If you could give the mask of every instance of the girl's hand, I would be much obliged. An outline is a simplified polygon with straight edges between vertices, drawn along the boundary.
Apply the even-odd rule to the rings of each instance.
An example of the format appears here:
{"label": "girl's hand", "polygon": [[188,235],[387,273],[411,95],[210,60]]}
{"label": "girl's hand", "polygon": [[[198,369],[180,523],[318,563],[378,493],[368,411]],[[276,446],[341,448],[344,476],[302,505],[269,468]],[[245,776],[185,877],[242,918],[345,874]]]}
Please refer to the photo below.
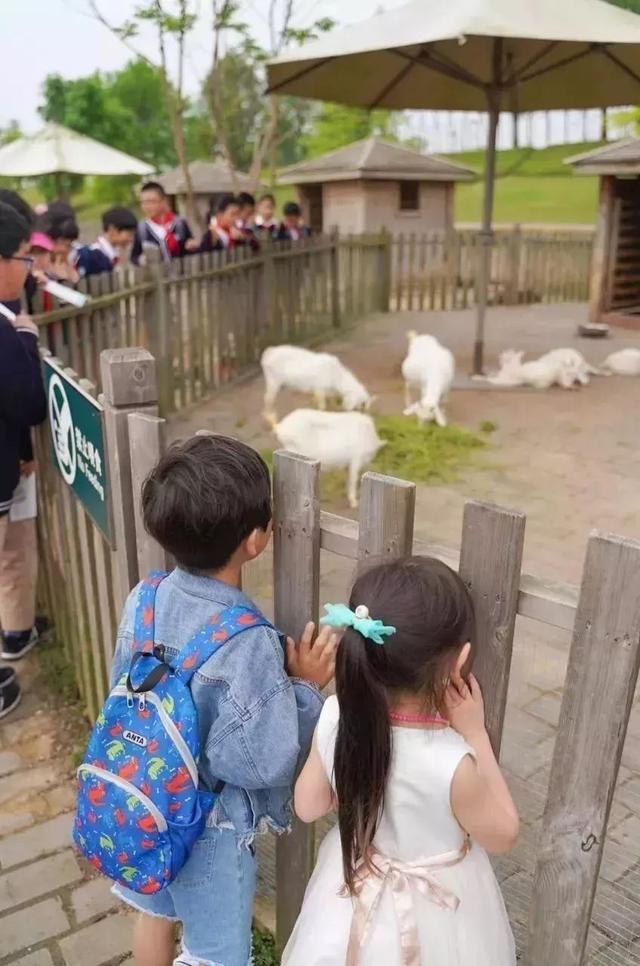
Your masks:
{"label": "girl's hand", "polygon": [[335,657],[339,636],[333,628],[323,626],[314,643],[313,638],[315,627],[314,622],[309,622],[306,626],[300,641],[297,645],[292,638],[287,638],[287,662],[289,675],[311,683],[322,689],[332,680],[335,672]]}
{"label": "girl's hand", "polygon": [[469,675],[468,685],[458,672],[454,672],[445,694],[446,715],[452,728],[458,732],[470,744],[485,732],[484,704],[479,684],[473,674]]}

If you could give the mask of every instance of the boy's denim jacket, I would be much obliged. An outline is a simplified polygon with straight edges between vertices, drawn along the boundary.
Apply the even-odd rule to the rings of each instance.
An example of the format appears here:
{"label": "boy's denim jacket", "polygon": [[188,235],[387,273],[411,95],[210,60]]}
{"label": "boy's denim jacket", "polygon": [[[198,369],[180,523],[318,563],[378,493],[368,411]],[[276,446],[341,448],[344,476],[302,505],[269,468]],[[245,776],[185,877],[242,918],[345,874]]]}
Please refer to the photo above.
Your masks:
{"label": "boy's denim jacket", "polygon": [[[199,773],[203,784],[211,789],[218,779],[227,783],[207,824],[234,828],[242,845],[251,846],[256,833],[266,825],[279,832],[289,828],[291,788],[300,759],[308,752],[323,701],[320,691],[310,684],[287,677],[283,649],[279,635],[268,627],[250,628],[234,638],[207,661],[192,679],[192,695],[197,709],[200,737]],[[242,605],[258,610],[242,592],[222,582],[176,569],[159,586],[156,601],[155,642],[166,647],[167,659],[172,659],[209,618],[225,607]],[[127,669],[131,658],[137,593],[135,588],[124,607],[111,673],[113,687]]]}

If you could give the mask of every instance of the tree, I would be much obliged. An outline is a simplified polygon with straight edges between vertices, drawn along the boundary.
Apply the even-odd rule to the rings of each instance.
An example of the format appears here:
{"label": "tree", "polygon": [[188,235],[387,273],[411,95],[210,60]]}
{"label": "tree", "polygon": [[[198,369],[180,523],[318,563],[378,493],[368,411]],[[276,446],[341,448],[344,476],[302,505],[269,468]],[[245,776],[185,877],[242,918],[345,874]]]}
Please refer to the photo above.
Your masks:
{"label": "tree", "polygon": [[[197,19],[187,0],[175,0],[169,8],[165,6],[166,0],[151,0],[145,5],[135,7],[133,15],[122,24],[114,24],[104,15],[99,5],[99,0],[89,0],[90,8],[97,19],[139,57],[147,61],[150,66],[159,68],[166,111],[173,142],[173,146],[185,180],[187,209],[190,216],[195,217],[195,208],[191,175],[188,163],[185,131],[188,102],[184,95],[184,71],[188,38]],[[151,25],[155,30],[158,48],[159,64],[155,65],[151,60],[139,52],[134,43],[142,25]],[[174,44],[176,52],[175,67],[171,68],[169,57],[169,45]]]}
{"label": "tree", "polygon": [[[212,31],[211,64],[208,81],[204,86],[206,101],[218,147],[226,158],[233,164],[235,134],[229,124],[229,111],[226,107],[225,73],[238,68],[238,63],[224,62],[232,49],[254,72],[264,88],[264,65],[267,59],[277,55],[289,42],[303,42],[334,25],[330,18],[322,18],[304,28],[296,23],[296,0],[268,0],[267,18],[269,39],[266,46],[258,42],[248,22],[243,19],[243,7],[250,8],[250,0],[210,0],[205,4],[190,0],[146,0],[146,5],[134,7],[131,15],[122,23],[111,22],[105,14],[106,0],[87,0],[90,9],[98,20],[132,50],[140,54],[135,42],[141,29],[150,25],[155,29],[157,44],[157,60],[163,81],[165,100],[175,151],[184,173],[190,208],[192,203],[191,179],[187,163],[187,136],[189,105],[184,95],[184,67],[197,14],[202,8],[207,9]],[[268,97],[259,113],[254,115],[249,173],[257,185],[265,161],[272,157],[277,144],[281,115],[281,106],[276,97]],[[298,115],[291,110],[288,119],[288,128]]]}
{"label": "tree", "polygon": [[607,0],[607,2],[611,3],[618,6],[636,13],[640,13],[640,0]]}
{"label": "tree", "polygon": [[331,103],[325,103],[321,107],[318,115],[314,122],[312,131],[301,139],[307,156],[316,156],[371,136],[378,136],[393,140],[398,140],[398,128],[401,115],[385,110],[368,111],[364,109],[348,107]]}

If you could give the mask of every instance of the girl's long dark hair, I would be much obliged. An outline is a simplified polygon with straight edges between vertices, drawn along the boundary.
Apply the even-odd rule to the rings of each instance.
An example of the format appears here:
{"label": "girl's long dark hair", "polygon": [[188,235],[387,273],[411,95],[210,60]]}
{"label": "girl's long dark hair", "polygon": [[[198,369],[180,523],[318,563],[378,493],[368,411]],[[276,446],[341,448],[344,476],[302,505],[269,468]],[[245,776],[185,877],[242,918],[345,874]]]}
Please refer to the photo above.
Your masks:
{"label": "girl's long dark hair", "polygon": [[375,872],[372,847],[383,806],[392,753],[389,709],[395,693],[412,693],[422,696],[427,713],[441,708],[450,663],[462,646],[473,638],[474,626],[473,604],[465,585],[455,572],[437,559],[423,557],[413,557],[373,566],[355,581],[349,604],[353,611],[359,605],[367,605],[372,617],[396,628],[396,633],[378,646],[351,628],[346,631],[337,654],[336,683],[340,712],[334,764],[345,881],[348,892],[353,895],[358,889],[356,870],[362,862]]}

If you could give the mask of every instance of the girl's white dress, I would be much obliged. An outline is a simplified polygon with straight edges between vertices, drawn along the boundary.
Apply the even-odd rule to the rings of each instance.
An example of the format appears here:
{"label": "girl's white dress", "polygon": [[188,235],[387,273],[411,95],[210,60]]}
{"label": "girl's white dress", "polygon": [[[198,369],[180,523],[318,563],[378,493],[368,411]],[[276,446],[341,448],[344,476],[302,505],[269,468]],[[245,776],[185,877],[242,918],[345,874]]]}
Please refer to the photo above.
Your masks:
{"label": "girl's white dress", "polygon": [[[413,907],[411,917],[420,949],[412,957],[402,953],[401,939],[407,945],[406,915],[402,933],[397,918],[397,876],[395,895],[390,875],[381,886],[381,895],[358,953],[357,966],[399,966],[419,962],[421,966],[511,966],[516,963],[515,946],[502,897],[486,852],[474,844],[462,860],[450,866],[433,870],[429,878],[445,890],[421,888],[422,883],[411,875],[402,881],[409,886]],[[376,852],[402,870],[408,865],[427,867],[429,859],[464,849],[465,838],[450,807],[450,787],[455,772],[464,755],[475,753],[453,729],[393,728],[393,754],[385,804],[375,842]],[[343,885],[341,849],[338,830],[335,826],[323,841],[297,924],[283,956],[282,966],[345,966],[355,906],[354,899],[340,895]],[[334,749],[339,715],[337,699],[331,696],[325,704],[317,729],[318,749],[329,780],[333,778]],[[407,893],[399,900],[406,910]],[[443,894],[449,902],[440,905]]]}

